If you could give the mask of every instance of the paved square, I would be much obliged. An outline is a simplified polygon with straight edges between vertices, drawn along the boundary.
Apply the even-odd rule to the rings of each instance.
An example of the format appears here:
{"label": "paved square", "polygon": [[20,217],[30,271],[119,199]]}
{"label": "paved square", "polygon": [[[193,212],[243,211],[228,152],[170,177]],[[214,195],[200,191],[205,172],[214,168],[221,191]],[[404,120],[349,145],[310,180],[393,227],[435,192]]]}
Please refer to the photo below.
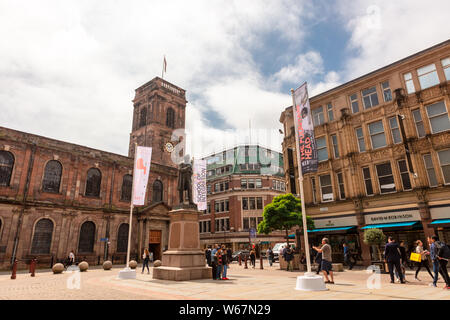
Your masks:
{"label": "paved square", "polygon": [[327,285],[329,290],[320,292],[305,292],[295,290],[296,277],[304,273],[298,271],[290,272],[279,270],[278,263],[271,267],[265,265],[263,270],[259,269],[259,262],[256,269],[246,269],[234,262],[228,272],[229,281],[225,281],[209,279],[177,282],[152,279],[152,275],[146,273],[142,274],[138,265],[137,280],[120,280],[116,277],[123,266],[116,266],[109,272],[99,268],[91,268],[87,272],[79,273],[80,279],[80,289],[69,289],[67,285],[68,279],[75,273],[66,273],[55,275],[49,270],[38,271],[33,279],[28,273],[18,273],[15,280],[10,280],[10,273],[0,273],[0,299],[74,299],[91,300],[114,299],[131,300],[170,299],[181,300],[185,299],[200,300],[218,299],[223,300],[251,300],[258,299],[273,300],[296,299],[329,299],[348,300],[355,299],[382,300],[405,299],[450,300],[450,291],[442,289],[444,285],[440,279],[437,288],[429,287],[430,277],[426,272],[422,272],[419,276],[423,281],[414,280],[414,271],[408,269],[406,277],[408,284],[389,284],[389,275],[381,274],[381,289],[368,289],[366,283],[370,274],[362,269],[335,273],[335,285]]}

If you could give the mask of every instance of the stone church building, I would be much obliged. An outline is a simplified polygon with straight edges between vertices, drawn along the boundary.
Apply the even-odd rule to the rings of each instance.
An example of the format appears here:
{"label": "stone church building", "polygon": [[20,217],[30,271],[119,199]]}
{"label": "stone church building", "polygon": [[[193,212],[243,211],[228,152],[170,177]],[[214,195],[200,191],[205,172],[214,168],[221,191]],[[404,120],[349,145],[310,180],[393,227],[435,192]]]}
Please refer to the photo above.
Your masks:
{"label": "stone church building", "polygon": [[134,109],[128,157],[6,128],[0,126],[0,269],[9,269],[13,259],[18,259],[18,268],[25,268],[35,256],[38,260],[38,266],[49,267],[53,263],[66,259],[70,250],[74,250],[77,261],[85,260],[94,265],[109,259],[116,263],[125,263],[128,238],[134,148],[135,144],[152,147],[152,161],[148,185],[146,205],[134,208],[131,245],[131,258],[140,260],[141,253],[147,246],[154,254],[154,258],[159,259],[168,245],[169,218],[168,213],[177,200],[177,165],[171,161],[168,142],[175,146],[179,141],[171,141],[172,130],[185,127],[185,111],[186,105],[185,90],[157,77],[135,90]]}

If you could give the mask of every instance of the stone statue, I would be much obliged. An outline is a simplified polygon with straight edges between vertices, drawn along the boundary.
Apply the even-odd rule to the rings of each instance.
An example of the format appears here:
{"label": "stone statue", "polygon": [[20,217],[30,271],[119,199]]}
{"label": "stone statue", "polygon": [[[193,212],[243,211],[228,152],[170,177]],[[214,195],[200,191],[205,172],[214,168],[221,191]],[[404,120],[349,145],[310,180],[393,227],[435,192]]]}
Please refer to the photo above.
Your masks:
{"label": "stone statue", "polygon": [[192,192],[192,185],[191,181],[193,172],[192,166],[190,162],[190,155],[185,155],[183,164],[182,162],[179,166],[178,186],[177,188],[179,192],[180,205],[184,204],[184,191],[187,190],[188,194],[187,199],[190,205],[196,205],[193,201]]}

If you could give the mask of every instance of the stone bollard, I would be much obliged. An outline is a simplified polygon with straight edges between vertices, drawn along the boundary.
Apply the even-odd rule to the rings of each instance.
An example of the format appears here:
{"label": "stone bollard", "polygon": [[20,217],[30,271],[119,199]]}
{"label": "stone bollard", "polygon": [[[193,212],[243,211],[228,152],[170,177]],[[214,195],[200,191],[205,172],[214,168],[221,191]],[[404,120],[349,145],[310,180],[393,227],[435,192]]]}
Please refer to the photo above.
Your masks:
{"label": "stone bollard", "polygon": [[11,279],[16,279],[17,265],[18,260],[16,259],[15,258],[13,265]]}
{"label": "stone bollard", "polygon": [[264,269],[263,266],[263,258],[261,254],[260,256],[260,269]]}
{"label": "stone bollard", "polygon": [[84,272],[88,270],[89,266],[88,262],[84,261],[82,261],[82,262],[78,264],[78,266],[81,272]]}
{"label": "stone bollard", "polygon": [[37,259],[35,258],[33,259],[32,260],[30,264],[30,269],[31,277],[35,277],[35,272],[37,261]]}
{"label": "stone bollard", "polygon": [[103,264],[103,269],[106,270],[111,270],[112,266],[112,262],[107,260],[107,262],[106,260]]}
{"label": "stone bollard", "polygon": [[137,262],[135,260],[131,260],[129,263],[129,267],[132,269],[136,269],[137,265]]}
{"label": "stone bollard", "polygon": [[56,274],[62,273],[64,269],[64,265],[61,263],[57,263],[53,265],[52,268],[53,273]]}

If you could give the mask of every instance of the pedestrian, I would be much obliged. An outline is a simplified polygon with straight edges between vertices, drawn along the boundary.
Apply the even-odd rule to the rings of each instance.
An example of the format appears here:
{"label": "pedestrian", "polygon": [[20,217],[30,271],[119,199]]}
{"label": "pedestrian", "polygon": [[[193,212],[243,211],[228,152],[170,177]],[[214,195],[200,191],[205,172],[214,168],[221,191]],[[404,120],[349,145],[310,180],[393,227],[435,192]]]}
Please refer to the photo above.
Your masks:
{"label": "pedestrian", "polygon": [[223,266],[223,252],[221,247],[220,246],[217,250],[215,255],[217,263],[216,274],[216,279],[220,280],[223,278],[221,277]]}
{"label": "pedestrian", "polygon": [[443,278],[446,284],[443,288],[448,290],[450,286],[450,280],[447,269],[448,260],[450,259],[450,249],[445,243],[440,241],[436,235],[433,235],[430,240],[431,242],[430,251],[431,251],[430,255],[433,261],[433,269],[435,273],[435,278],[433,282],[433,286],[436,287],[437,285],[438,274],[437,274],[436,270],[439,270],[439,272]]}
{"label": "pedestrian", "polygon": [[293,257],[293,251],[291,247],[287,247],[285,251],[284,252],[284,258],[287,263],[287,271],[293,271],[293,261],[292,263]]}
{"label": "pedestrian", "polygon": [[[329,246],[329,242],[328,238],[323,238],[322,241],[322,247],[320,248],[314,246],[313,248],[317,251],[322,253],[321,269],[324,275],[326,280],[325,283],[334,284],[334,278],[332,268],[332,252],[330,244]],[[330,275],[331,279],[331,281],[329,280],[328,275]]]}
{"label": "pedestrian", "polygon": [[70,266],[74,264],[75,263],[75,259],[74,250],[71,250],[68,257],[68,266]]}
{"label": "pedestrian", "polygon": [[423,244],[421,240],[417,240],[416,243],[415,253],[420,254],[421,256],[421,261],[417,263],[417,269],[415,275],[415,279],[419,281],[421,281],[418,277],[419,272],[422,267],[425,267],[433,280],[433,275],[430,270],[427,256],[429,253],[429,251],[423,249]]}
{"label": "pedestrian", "polygon": [[[317,252],[317,254],[314,261],[318,264],[318,268],[316,274],[319,274],[321,270],[322,254],[322,252]],[[319,248],[321,248],[320,246]]]}
{"label": "pedestrian", "polygon": [[274,255],[273,251],[271,247],[269,247],[266,252],[266,255],[270,266],[272,266],[274,257]]}
{"label": "pedestrian", "polygon": [[227,273],[229,262],[230,261],[228,257],[228,252],[225,246],[223,244],[222,249],[222,257],[221,261],[222,265],[222,280],[228,280],[227,275]]}
{"label": "pedestrian", "polygon": [[252,266],[252,268],[255,268],[256,262],[256,253],[254,248],[252,248],[252,250],[250,252],[250,258]]}
{"label": "pedestrian", "polygon": [[205,256],[207,263],[208,266],[211,266],[211,248],[209,245],[207,249],[206,247],[205,254]]}
{"label": "pedestrian", "polygon": [[[227,257],[228,261],[227,259],[228,263],[229,263],[233,261],[232,258],[232,250],[229,246],[227,249]],[[228,264],[228,268],[229,270],[229,266]]]}
{"label": "pedestrian", "polygon": [[394,266],[396,268],[401,283],[405,283],[403,276],[403,275],[400,264],[401,264],[401,255],[400,250],[398,245],[393,238],[394,237],[389,236],[388,241],[388,243],[386,244],[384,253],[385,261],[388,265],[391,281],[391,283],[394,283]]}
{"label": "pedestrian", "polygon": [[344,258],[344,262],[349,268],[350,271],[351,269],[352,271],[353,265],[351,261],[351,256],[349,248],[347,244],[348,243],[343,243],[343,250]]}
{"label": "pedestrian", "polygon": [[143,262],[142,271],[141,273],[144,273],[145,266],[147,269],[149,275],[149,266],[150,256],[149,251],[146,247],[144,250],[144,252],[142,258],[143,258]]}
{"label": "pedestrian", "polygon": [[[403,239],[399,244],[399,248],[400,252],[401,260],[400,266],[403,274],[403,278],[406,283],[406,267],[408,263],[408,262],[405,245]],[[397,282],[400,282],[400,278],[397,271],[395,269],[395,277],[397,280]]]}
{"label": "pedestrian", "polygon": [[217,278],[217,264],[218,260],[216,255],[217,251],[217,249],[218,245],[216,243],[211,251],[211,258],[212,276],[213,280],[216,280]]}

